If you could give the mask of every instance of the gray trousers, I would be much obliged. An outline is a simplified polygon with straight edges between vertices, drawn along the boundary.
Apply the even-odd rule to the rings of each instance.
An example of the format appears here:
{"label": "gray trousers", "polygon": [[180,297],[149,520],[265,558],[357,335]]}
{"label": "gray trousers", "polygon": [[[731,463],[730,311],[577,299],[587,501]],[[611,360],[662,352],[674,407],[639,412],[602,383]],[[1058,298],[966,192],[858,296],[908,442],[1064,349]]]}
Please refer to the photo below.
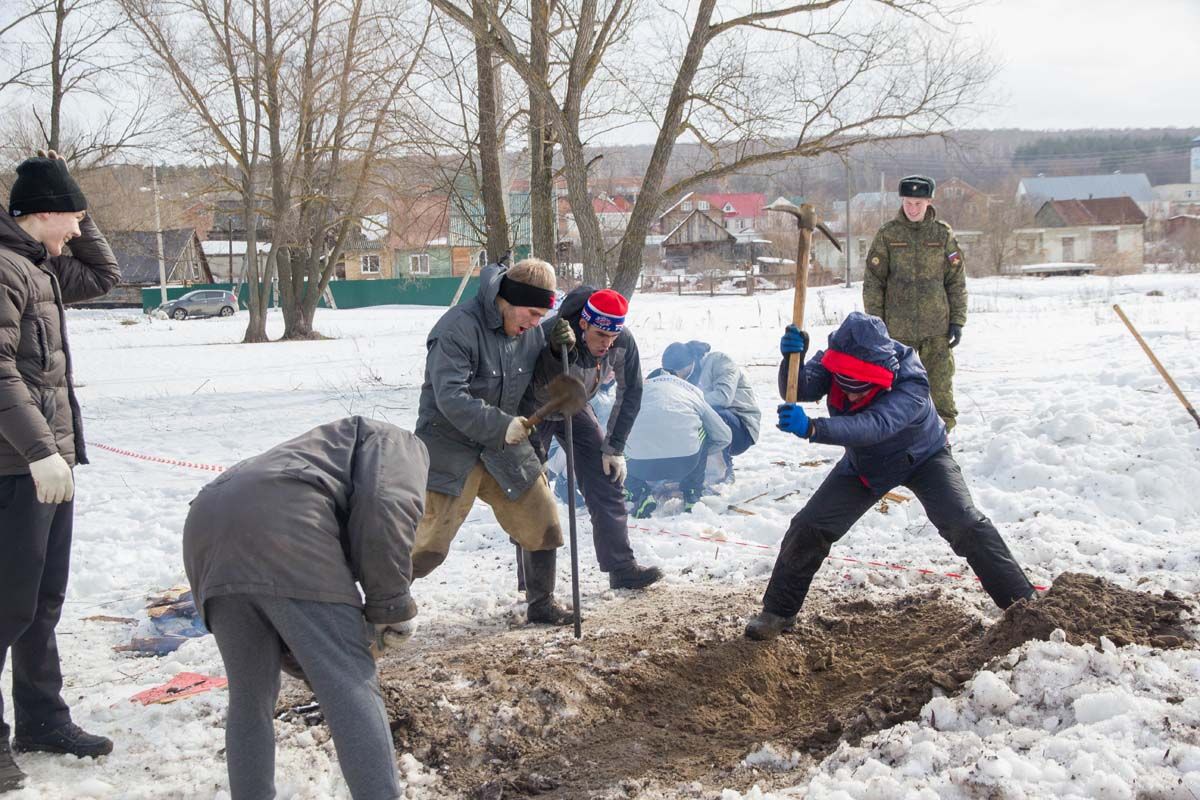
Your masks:
{"label": "gray trousers", "polygon": [[228,595],[211,598],[206,602],[207,620],[220,650],[229,682],[229,702],[226,732],[226,755],[232,800],[271,800],[275,797],[274,778],[275,747],[273,719],[280,686],[280,659],[284,642],[296,657],[314,691],[331,732],[341,769],[354,800],[394,800],[400,796],[391,730],[379,688],[363,612],[350,605],[256,595]]}

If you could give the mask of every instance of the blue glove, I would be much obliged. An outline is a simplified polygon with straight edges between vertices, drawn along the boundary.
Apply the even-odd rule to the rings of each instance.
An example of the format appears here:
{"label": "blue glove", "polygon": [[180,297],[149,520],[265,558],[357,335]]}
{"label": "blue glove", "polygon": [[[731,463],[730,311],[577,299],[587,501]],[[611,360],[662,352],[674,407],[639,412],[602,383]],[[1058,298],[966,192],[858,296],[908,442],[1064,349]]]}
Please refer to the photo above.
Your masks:
{"label": "blue glove", "polygon": [[802,438],[807,438],[811,432],[812,422],[799,404],[791,403],[785,403],[778,406],[777,411],[779,420],[777,425],[779,429],[793,434]]}
{"label": "blue glove", "polygon": [[809,339],[807,333],[798,329],[796,325],[790,323],[785,330],[785,332],[781,339],[780,347],[782,355],[786,357],[793,353],[799,353],[802,362],[809,346]]}

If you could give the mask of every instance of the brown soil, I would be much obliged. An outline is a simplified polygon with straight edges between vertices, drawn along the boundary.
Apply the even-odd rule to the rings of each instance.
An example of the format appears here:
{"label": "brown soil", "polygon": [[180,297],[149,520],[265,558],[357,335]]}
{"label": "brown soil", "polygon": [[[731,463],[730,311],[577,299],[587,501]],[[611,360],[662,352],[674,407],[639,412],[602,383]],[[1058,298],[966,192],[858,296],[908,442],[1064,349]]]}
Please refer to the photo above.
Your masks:
{"label": "brown soil", "polygon": [[[758,599],[747,590],[658,588],[608,604],[588,617],[582,642],[565,630],[525,627],[453,640],[421,639],[381,662],[381,680],[398,747],[441,772],[447,795],[493,800],[516,798],[626,798],[654,790],[656,796],[707,797],[720,787],[772,786],[772,777],[739,765],[744,757],[766,741],[802,752],[811,764],[838,744],[916,717],[937,686],[952,693],[984,666],[1030,639],[1046,639],[1059,627],[1073,644],[1097,643],[1102,634],[1120,645],[1134,643],[1165,648],[1195,646],[1187,632],[1190,604],[1170,593],[1160,596],[1128,591],[1093,575],[1063,574],[1035,604],[1019,603],[990,627],[938,589],[883,603],[834,595],[811,599],[795,631],[767,644],[743,639],[744,615],[756,609]],[[786,775],[773,780],[788,786]]]}

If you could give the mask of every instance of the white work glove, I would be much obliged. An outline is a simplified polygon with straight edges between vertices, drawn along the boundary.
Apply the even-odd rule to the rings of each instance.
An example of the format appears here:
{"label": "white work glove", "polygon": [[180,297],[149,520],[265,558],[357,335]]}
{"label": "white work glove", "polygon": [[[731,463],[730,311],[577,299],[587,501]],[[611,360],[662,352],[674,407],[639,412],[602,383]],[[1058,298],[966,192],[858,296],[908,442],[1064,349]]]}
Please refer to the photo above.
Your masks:
{"label": "white work glove", "polygon": [[47,504],[56,504],[70,501],[73,497],[74,492],[73,475],[70,467],[60,454],[56,453],[48,457],[30,463],[29,468],[35,487],[38,501]]}
{"label": "white work glove", "polygon": [[525,427],[526,417],[517,416],[512,419],[507,428],[505,435],[505,443],[509,445],[515,445],[525,440],[529,434],[529,429]]}
{"label": "white work glove", "polygon": [[623,485],[627,474],[626,458],[620,454],[602,454],[602,465],[604,473],[611,480],[619,485]]}
{"label": "white work glove", "polygon": [[416,618],[401,622],[391,623],[375,623],[375,630],[376,637],[373,647],[376,657],[389,649],[402,643],[412,637],[417,627]]}

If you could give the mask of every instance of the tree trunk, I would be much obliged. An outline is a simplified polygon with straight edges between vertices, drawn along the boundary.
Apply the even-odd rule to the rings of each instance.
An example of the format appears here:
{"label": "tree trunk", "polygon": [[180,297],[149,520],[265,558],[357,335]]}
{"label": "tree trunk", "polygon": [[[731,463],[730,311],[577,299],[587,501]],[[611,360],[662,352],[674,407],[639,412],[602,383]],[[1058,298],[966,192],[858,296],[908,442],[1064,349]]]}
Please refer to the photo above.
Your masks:
{"label": "tree trunk", "polygon": [[62,104],[64,93],[64,74],[62,60],[62,51],[65,23],[68,11],[64,0],[55,0],[55,27],[52,45],[51,67],[51,102],[47,148],[57,150],[61,149],[61,122]]}
{"label": "tree trunk", "polygon": [[[552,128],[547,122],[545,100],[539,92],[531,92],[529,96],[530,206],[532,255],[554,264],[557,259],[557,233],[553,173],[554,142]],[[532,20],[530,60],[532,69],[541,81],[548,82],[549,24],[548,0],[530,0]]]}
{"label": "tree trunk", "polygon": [[268,341],[265,325],[267,302],[269,295],[269,282],[264,282],[261,273],[257,250],[257,220],[255,194],[255,183],[252,175],[243,173],[242,182],[243,217],[246,228],[246,250],[244,270],[248,287],[248,303],[249,317],[243,343],[259,343]]}
{"label": "tree trunk", "polygon": [[[500,157],[500,125],[497,86],[497,71],[494,66],[492,49],[484,37],[477,33],[474,38],[478,89],[478,152],[480,168],[480,189],[484,207],[485,227],[485,247],[489,263],[495,263],[511,248],[505,204],[505,187],[502,180]],[[482,4],[493,0],[472,0],[473,15],[480,25],[486,26],[486,13]]]}
{"label": "tree trunk", "polygon": [[[584,281],[592,286],[605,287],[609,285],[609,275],[605,259],[604,243],[598,218],[592,205],[588,183],[587,164],[581,142],[574,135],[561,143],[570,204],[580,239],[580,256],[583,266]],[[577,121],[572,127],[573,131],[578,129]]]}
{"label": "tree trunk", "polygon": [[627,297],[632,294],[641,270],[646,237],[662,202],[661,192],[664,176],[678,135],[683,112],[699,65],[711,35],[709,24],[717,0],[701,0],[688,45],[676,76],[657,139],[643,181],[642,187],[622,238],[612,287]]}

